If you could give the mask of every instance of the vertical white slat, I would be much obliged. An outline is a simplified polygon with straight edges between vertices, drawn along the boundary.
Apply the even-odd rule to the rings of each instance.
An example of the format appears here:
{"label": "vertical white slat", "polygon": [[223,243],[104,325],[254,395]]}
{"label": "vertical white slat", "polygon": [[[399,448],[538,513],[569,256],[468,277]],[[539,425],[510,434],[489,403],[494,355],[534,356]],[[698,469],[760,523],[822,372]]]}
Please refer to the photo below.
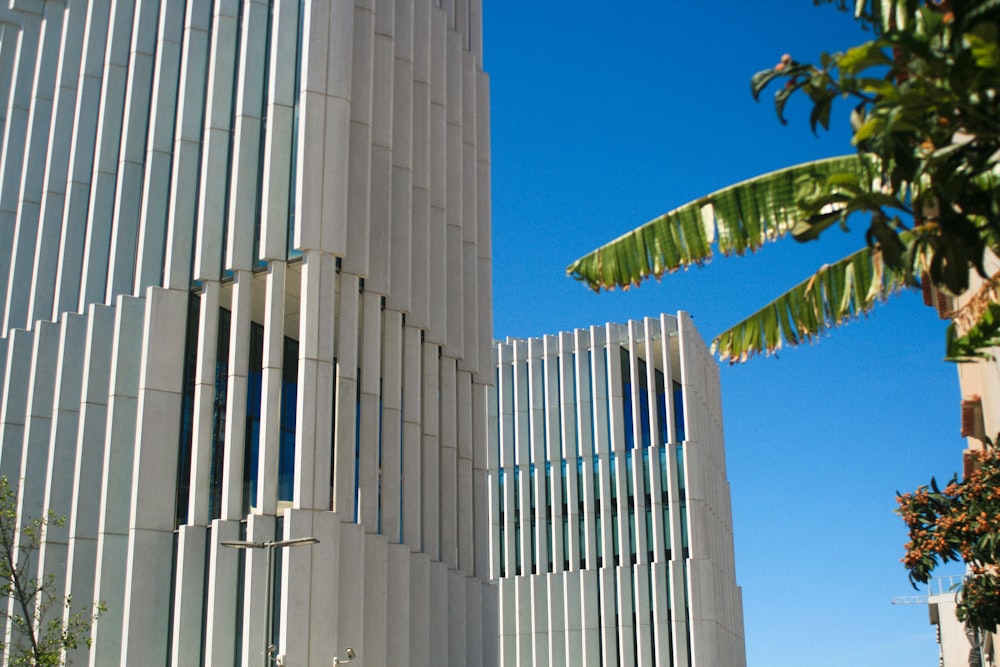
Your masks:
{"label": "vertical white slat", "polygon": [[386,665],[408,664],[411,658],[409,650],[411,629],[410,608],[411,585],[410,580],[410,567],[411,551],[405,544],[390,544],[387,549],[386,606],[386,631],[383,639]]}
{"label": "vertical white slat", "polygon": [[208,569],[212,574],[207,583],[206,618],[204,655],[206,664],[215,664],[232,659],[236,649],[237,639],[237,602],[238,592],[242,584],[238,550],[222,546],[222,541],[232,541],[240,539],[240,525],[239,521],[220,520],[213,520],[209,537],[209,556]]}
{"label": "vertical white slat", "polygon": [[412,555],[409,560],[410,570],[410,580],[409,611],[410,623],[408,664],[415,665],[431,665],[432,649],[436,651],[437,647],[432,647],[430,641],[430,620],[431,564],[430,559],[423,553]]}
{"label": "vertical white slat", "polygon": [[[474,382],[472,388],[473,421],[472,425],[475,441],[473,445],[473,497],[474,503],[473,520],[475,536],[474,576],[481,580],[488,580],[491,570],[491,559],[497,559],[490,542],[491,517],[498,514],[498,499],[496,495],[496,459],[498,446],[494,438],[495,430],[490,423],[495,419],[493,410],[488,408],[490,387]],[[483,624],[488,621],[484,611]],[[488,646],[484,643],[482,650],[487,651]],[[490,635],[484,635],[484,642],[488,639]],[[488,469],[494,470],[489,474]]]}
{"label": "vertical white slat", "polygon": [[31,368],[34,332],[16,328],[5,338],[5,369],[3,379],[3,401],[0,416],[0,474],[9,480],[18,479],[21,463]]}
{"label": "vertical white slat", "polygon": [[[417,143],[420,127],[416,124],[417,112],[429,103],[425,78],[422,84],[416,80],[415,59],[415,44],[425,48],[427,41],[414,32],[415,17],[426,15],[426,3],[394,2],[395,12],[393,30],[394,55],[392,65],[391,193],[391,219],[389,232],[390,270],[390,289],[387,299],[387,307],[413,313],[417,319],[409,318],[411,324],[421,326],[427,324],[426,307],[418,307],[413,297],[427,289],[426,282],[416,277],[416,272],[421,266],[425,272],[428,268],[415,262],[419,237],[414,234],[416,198],[414,177],[426,177],[426,172],[416,167]],[[420,97],[421,84],[424,95]]]}
{"label": "vertical white slat", "polygon": [[447,655],[448,648],[451,631],[448,625],[449,616],[448,611],[447,568],[443,562],[432,560],[430,564],[430,578],[428,594],[429,600],[429,631],[427,636],[431,650],[427,664],[432,664],[432,661],[437,654]]}
{"label": "vertical white slat", "polygon": [[447,46],[446,15],[441,9],[432,7],[430,17],[430,61],[429,78],[430,88],[429,131],[429,185],[430,211],[428,221],[428,267],[436,267],[428,275],[429,306],[428,339],[444,344],[447,336],[447,278],[449,274],[446,229],[447,225],[446,158],[447,132],[446,96],[447,82],[446,72]]}
{"label": "vertical white slat", "polygon": [[530,434],[530,448],[531,462],[535,469],[530,473],[534,479],[534,517],[535,547],[532,556],[535,565],[533,573],[547,573],[551,556],[549,552],[547,532],[548,519],[546,509],[549,505],[547,489],[547,466],[544,410],[543,373],[542,364],[543,340],[539,338],[528,339],[527,370],[528,400],[528,427]]}
{"label": "vertical white slat", "polygon": [[295,61],[299,30],[299,0],[275,0],[272,9],[271,47],[267,65],[268,87],[267,113],[268,129],[264,142],[263,178],[261,200],[260,260],[284,259],[287,252],[287,233],[290,208],[290,173],[294,150],[292,144],[295,109],[295,77],[287,75],[299,66]]}
{"label": "vertical white slat", "polygon": [[[499,460],[501,420],[499,414],[499,396],[497,383],[485,388],[487,406],[486,426],[488,433],[486,445],[488,451],[481,453],[477,450],[474,471],[476,487],[476,535],[477,541],[476,564],[477,572],[484,572],[481,568],[485,567],[490,579],[498,579],[501,573],[503,546],[500,529],[503,524],[499,513],[504,504],[499,482],[501,471]],[[485,510],[489,523],[486,539],[489,549],[483,549],[481,515]],[[500,376],[499,353],[495,348],[493,355],[497,360],[497,376]],[[476,391],[475,401],[484,392]],[[473,390],[478,390],[483,386],[476,384]],[[478,430],[476,424],[473,429]]]}
{"label": "vertical white slat", "polygon": [[[101,490],[101,469],[107,421],[109,371],[113,354],[112,345],[115,315],[113,307],[93,305],[88,311],[86,337],[84,345],[81,395],[78,432],[73,460],[72,505],[69,514],[69,559],[67,565],[67,587],[78,602],[84,603],[95,599],[96,556]],[[88,660],[82,650],[68,652],[68,659],[83,664]]]}
{"label": "vertical white slat", "polygon": [[[326,56],[325,108],[322,182],[323,191],[322,214],[318,221],[321,233],[319,249],[343,257],[347,251],[349,183],[351,98],[351,74],[353,67],[354,4],[352,0],[335,0],[329,3],[329,29]],[[319,138],[306,136],[305,141],[315,141]],[[303,225],[311,222],[300,218]]]}
{"label": "vertical white slat", "polygon": [[636,621],[635,627],[637,651],[635,658],[637,664],[655,664],[653,660],[653,645],[654,639],[651,621],[651,604],[649,593],[650,579],[652,575],[650,562],[646,562],[642,566],[633,568],[635,582],[632,591]]}
{"label": "vertical white slat", "polygon": [[527,576],[519,576],[514,578],[515,604],[516,611],[514,625],[516,634],[515,639],[515,664],[526,667],[533,664],[532,620],[531,597],[531,586],[532,578]]}
{"label": "vertical white slat", "polygon": [[235,521],[241,518],[243,503],[243,473],[245,457],[246,418],[250,347],[250,338],[253,286],[253,274],[249,271],[237,271],[232,282],[232,303],[229,338],[228,374],[226,382],[226,412],[224,458],[222,481],[221,518]]}
{"label": "vertical white slat", "polygon": [[75,107],[73,111],[71,147],[63,208],[53,212],[61,229],[53,299],[53,313],[77,309],[81,276],[86,225],[63,225],[63,219],[82,220],[87,218],[98,120],[104,70],[104,57],[109,25],[110,0],[95,0],[88,3]]}
{"label": "vertical white slat", "polygon": [[145,660],[166,661],[169,643],[170,594],[175,504],[168,499],[175,497],[177,486],[178,448],[183,387],[183,363],[189,295],[185,292],[151,288],[147,298],[138,395],[134,465],[132,476],[127,565],[125,575],[124,619],[121,664],[134,664]]}
{"label": "vertical white slat", "polygon": [[0,14],[0,138],[4,133],[12,89],[13,75],[17,58],[17,50],[21,27],[21,21],[17,13],[6,11]]}
{"label": "vertical white slat", "polygon": [[[133,294],[142,294],[148,286],[161,284],[164,271],[164,252],[169,211],[173,154],[179,106],[178,99],[181,68],[182,44],[185,37],[185,0],[167,0],[160,6],[160,23],[154,67],[155,76],[150,104],[151,114],[146,149],[139,231],[136,252],[135,282],[132,290]],[[193,194],[193,189],[186,194]]]}
{"label": "vertical white slat", "polygon": [[600,645],[600,609],[599,604],[600,570],[587,569],[579,572],[576,576],[579,582],[579,605],[581,617],[580,624],[582,638],[582,660],[575,664],[608,664],[603,658]]}
{"label": "vertical white slat", "polygon": [[381,472],[380,476],[381,504],[381,531],[390,542],[401,542],[402,498],[402,439],[403,321],[402,314],[396,311],[384,310],[383,317],[381,438]]}
{"label": "vertical white slat", "polygon": [[[320,541],[315,544],[283,550],[283,566],[280,573],[280,634],[277,649],[278,655],[284,655],[287,664],[310,664],[312,605],[323,606],[327,623],[323,641],[336,641],[336,596],[329,586],[339,580],[337,573],[339,568],[339,520],[331,514],[293,507],[285,511],[283,540],[312,537]],[[312,573],[316,562],[322,563],[328,573],[324,580],[313,581]],[[260,649],[250,648],[255,655],[244,658],[244,664],[255,664],[260,657]],[[245,656],[248,651],[247,647],[243,647]],[[314,599],[313,588],[318,594]]]}
{"label": "vertical white slat", "polygon": [[256,477],[257,481],[257,492],[254,504],[256,512],[271,515],[277,513],[281,435],[284,340],[286,281],[286,263],[277,259],[268,263],[265,279],[265,307],[262,370],[260,431]]}
{"label": "vertical white slat", "polygon": [[[69,517],[73,503],[73,485],[75,452],[78,435],[82,383],[83,357],[79,352],[85,347],[87,319],[83,314],[63,314],[59,327],[58,358],[56,363],[55,378],[46,468],[43,507],[61,517]],[[39,576],[52,579],[54,596],[61,598],[66,595],[69,528],[67,524],[59,525],[52,523],[46,527],[45,539],[38,552]],[[48,618],[62,616],[63,609],[48,609]]]}
{"label": "vertical white slat", "polygon": [[295,151],[297,182],[295,190],[295,214],[294,247],[303,251],[320,249],[321,230],[320,221],[323,215],[325,138],[327,61],[326,51],[329,40],[330,1],[326,0],[305,0],[301,7],[302,47],[299,82],[299,126]]}
{"label": "vertical white slat", "polygon": [[[592,572],[596,577],[597,600],[596,605],[597,614],[596,629],[593,633],[593,639],[600,639],[600,664],[617,664],[618,648],[618,628],[616,620],[616,569],[613,565],[606,562],[606,566]],[[589,570],[586,574],[592,574]]]}
{"label": "vertical white slat", "polygon": [[[457,482],[458,569],[467,575],[475,574],[477,504],[481,501],[477,496],[474,454],[475,446],[484,447],[485,432],[479,434],[474,430],[476,405],[473,399],[473,384],[471,374],[460,370],[457,381],[457,437],[458,441]],[[484,531],[487,541],[477,546],[488,548],[488,535]],[[490,518],[484,514],[482,518],[488,523]],[[486,480],[484,475],[481,482],[485,488]]]}
{"label": "vertical white slat", "polygon": [[367,289],[384,295],[389,295],[392,286],[391,275],[393,261],[409,249],[393,248],[392,240],[392,203],[395,186],[393,182],[393,121],[395,113],[393,105],[395,78],[394,30],[396,17],[395,4],[392,0],[378,0],[375,4],[375,16],[373,54],[373,66],[371,74],[372,92],[372,109],[371,114],[372,144],[369,248]]}
{"label": "vertical white slat", "polygon": [[597,353],[591,348],[591,333],[601,331],[595,328],[590,334],[585,330],[577,329],[574,333],[578,447],[578,456],[582,463],[582,472],[576,482],[582,490],[583,510],[581,517],[583,535],[580,550],[581,561],[585,562],[587,569],[596,568],[597,556],[595,505],[595,487],[593,477],[596,458],[599,454],[595,448],[595,441],[592,422],[595,418],[594,406],[592,402],[594,380],[591,375],[591,356]]}
{"label": "vertical white slat", "polygon": [[567,509],[567,542],[564,560],[568,562],[568,568],[573,571],[580,568],[579,510],[578,502],[579,484],[577,469],[577,462],[580,457],[577,424],[576,385],[579,381],[574,360],[574,335],[564,332],[559,334],[560,411],[561,448],[566,462],[565,477],[562,482],[566,487]]}
{"label": "vertical white slat", "polygon": [[461,152],[461,209],[458,219],[462,229],[462,259],[463,277],[462,284],[463,368],[477,370],[480,364],[479,351],[481,344],[479,330],[479,299],[484,298],[479,283],[479,261],[477,248],[478,216],[479,210],[477,199],[478,195],[477,152],[475,142],[478,137],[476,112],[477,108],[476,63],[467,51],[460,51],[462,85],[461,90],[461,125],[462,129]]}
{"label": "vertical white slat", "polygon": [[[248,549],[243,551],[245,561],[240,584],[243,590],[242,619],[241,617],[242,635],[241,641],[244,665],[255,665],[262,660],[265,645],[270,645],[270,638],[264,639],[267,635],[266,623],[267,607],[267,593],[266,584],[269,573],[267,567],[268,554],[265,549]],[[251,513],[246,516],[246,541],[260,543],[276,540],[276,522],[274,516],[256,513]],[[287,549],[282,554],[272,553],[274,559],[287,556]],[[311,545],[299,549],[312,549]]]}
{"label": "vertical white slat", "polygon": [[[212,21],[213,4],[206,2],[187,2],[178,85],[178,93],[167,223],[163,264],[163,286],[174,289],[188,289],[192,278],[192,260],[200,203],[199,167],[202,158],[203,112],[207,112],[206,97],[210,42],[209,27]],[[227,20],[223,20],[222,35],[226,34]]]}
{"label": "vertical white slat", "polygon": [[460,572],[452,570],[446,573],[447,585],[447,601],[448,663],[454,665],[467,664],[467,641],[471,639],[470,625],[475,621],[474,615],[469,613],[466,608],[468,581]]}
{"label": "vertical white slat", "polygon": [[562,470],[561,416],[560,377],[560,361],[557,335],[546,335],[543,340],[544,375],[542,379],[543,385],[544,426],[547,452],[547,463],[552,471],[548,477],[550,486],[548,494],[552,535],[552,572],[562,572],[566,555],[562,531],[564,512],[562,497],[565,481]]}
{"label": "vertical white slat", "polygon": [[381,387],[382,367],[381,361],[382,343],[382,296],[366,290],[361,296],[362,304],[359,359],[361,371],[359,391],[360,409],[359,413],[358,434],[361,442],[358,481],[358,519],[368,532],[377,533],[379,526],[379,456]]}
{"label": "vertical white slat", "polygon": [[342,273],[340,277],[340,296],[337,323],[336,374],[336,409],[335,418],[333,510],[339,514],[342,520],[355,521],[357,494],[356,466],[358,391],[360,301],[358,276]]}
{"label": "vertical white slat", "polygon": [[421,420],[422,424],[421,441],[422,479],[421,522],[422,552],[426,554],[433,560],[441,558],[440,499],[441,467],[439,401],[434,399],[439,396],[440,382],[440,348],[433,343],[423,342],[422,347],[422,365],[421,394],[423,398]]}
{"label": "vertical white slat", "polygon": [[[200,179],[197,199],[198,207],[196,215],[195,246],[191,278],[198,280],[217,280],[221,278],[222,240],[226,218],[228,176],[230,170],[229,157],[234,104],[234,82],[237,64],[235,60],[239,35],[238,3],[231,0],[216,0],[211,21],[208,68],[203,113],[199,117],[203,125],[201,132]],[[180,238],[185,221],[178,212],[175,216],[174,240],[177,254],[172,256],[171,270],[178,269],[170,283],[180,285],[180,281],[188,280],[189,276],[182,275],[184,239]],[[184,92],[196,97],[194,71],[189,70],[192,75],[191,86]],[[186,140],[193,140],[193,128],[181,134]]]}
{"label": "vertical white slat", "polygon": [[63,214],[70,157],[73,146],[74,113],[76,108],[88,8],[88,3],[72,3],[67,5],[59,58],[49,133],[49,144],[40,203],[38,233],[35,242],[35,261],[32,274],[27,321],[32,322],[38,319],[56,319],[59,311],[53,311],[53,303],[59,260],[60,239],[63,227]]}
{"label": "vertical white slat", "polygon": [[547,657],[549,665],[566,665],[568,658],[566,649],[567,635],[567,620],[573,611],[566,608],[564,590],[565,580],[562,570],[557,570],[545,576],[545,583],[547,587],[547,610],[542,611],[547,614]]}
{"label": "vertical white slat", "polygon": [[95,585],[95,598],[107,602],[107,610],[95,623],[92,629],[93,644],[89,657],[91,667],[107,664],[117,664],[120,660],[125,601],[124,596],[125,574],[128,551],[129,514],[131,501],[133,455],[135,446],[139,381],[145,312],[144,299],[120,296],[115,302],[115,317],[108,397],[106,436],[103,446],[97,551],[97,571]]}
{"label": "vertical white slat", "polygon": [[170,649],[171,667],[202,663],[202,629],[205,624],[203,609],[207,560],[206,556],[208,531],[205,526],[182,525],[177,528],[178,534],[177,538],[172,628]]}
{"label": "vertical white slat", "polygon": [[458,568],[458,487],[457,398],[457,361],[444,355],[440,358],[439,373],[439,416],[440,470],[439,493],[440,540],[441,544],[440,559],[452,569]]}
{"label": "vertical white slat", "polygon": [[531,629],[528,639],[531,645],[532,664],[541,667],[548,667],[549,663],[548,638],[550,627],[548,621],[548,590],[546,584],[546,575],[529,577],[531,600]]}
{"label": "vertical white slat", "polygon": [[78,304],[75,309],[82,310],[90,303],[105,303],[112,226],[115,213],[118,165],[124,127],[123,113],[126,103],[128,64],[131,46],[134,0],[123,0],[113,3],[103,67],[103,75],[92,174],[90,180],[90,196],[83,252],[83,261]]}
{"label": "vertical white slat", "polygon": [[246,270],[254,268],[254,243],[257,231],[258,179],[262,154],[261,131],[267,59],[266,47],[267,43],[269,3],[264,0],[244,0],[242,4],[243,13],[239,20],[239,61],[237,65],[237,81],[231,155],[229,163],[230,179],[225,257],[225,268],[231,270]]}
{"label": "vertical white slat", "polygon": [[446,295],[446,339],[449,352],[460,359],[464,354],[463,295],[464,288],[462,216],[463,180],[462,167],[462,66],[461,62],[462,48],[461,34],[448,30],[446,39],[445,96],[446,114],[445,141],[445,239],[444,237],[448,266],[445,282]]}
{"label": "vertical white slat", "polygon": [[[37,13],[17,12],[21,24],[16,32],[16,54],[12,69],[9,98],[2,101],[7,104],[2,147],[0,154],[0,302],[6,305],[11,293],[19,290],[18,286],[10,284],[14,256],[18,245],[15,238],[18,202],[25,163],[32,156],[26,155],[33,88],[39,48],[41,44],[41,15]],[[4,323],[8,319],[6,314],[9,309],[4,307]],[[14,326],[25,326],[21,323]]]}
{"label": "vertical white slat", "polygon": [[[477,92],[476,96],[478,121],[476,142],[477,152],[476,172],[477,176],[476,190],[477,194],[476,214],[477,228],[476,236],[479,296],[478,297],[478,320],[479,344],[484,350],[492,339],[493,326],[492,301],[491,235],[490,231],[491,219],[489,121],[489,83],[486,75],[479,70],[476,81]],[[492,373],[489,356],[481,355],[477,381],[483,381]]]}
{"label": "vertical white slat", "polygon": [[[617,596],[617,626],[614,630],[618,643],[618,659],[620,664],[637,664],[633,642],[635,635],[635,625],[633,621],[633,614],[635,610],[635,601],[633,597],[632,569],[631,565],[622,565],[616,569],[615,587]],[[623,563],[627,562],[623,553]]]}
{"label": "vertical white slat", "polygon": [[[364,535],[364,581],[365,599],[361,622],[362,630],[359,642],[356,636],[345,636],[343,641],[354,648],[355,642],[364,647],[365,658],[369,663],[386,664],[386,645],[387,619],[389,614],[388,583],[388,542],[369,532]],[[336,650],[338,656],[345,647],[338,646]]]}
{"label": "vertical white slat", "polygon": [[315,251],[306,251],[303,256],[301,275],[301,298],[300,302],[298,380],[300,388],[312,387],[312,391],[301,391],[297,393],[295,473],[293,507],[307,509],[329,509],[331,500],[330,475],[332,461],[333,427],[330,417],[334,394],[334,351],[337,299],[335,262],[333,256]]}
{"label": "vertical white slat", "polygon": [[403,342],[402,412],[403,416],[402,433],[402,532],[404,544],[414,550],[420,550],[422,531],[423,500],[422,479],[422,442],[421,431],[422,395],[421,391],[422,367],[421,330],[404,325]]}
{"label": "vertical white slat", "polygon": [[516,505],[516,511],[520,517],[520,526],[517,532],[520,542],[519,546],[520,568],[514,573],[525,575],[532,573],[534,564],[534,554],[532,550],[530,474],[531,459],[529,419],[529,394],[527,360],[527,343],[519,340],[513,342],[513,414],[515,450],[514,457],[516,467],[510,481],[512,488],[515,482],[519,488]]}
{"label": "vertical white slat", "polygon": [[210,508],[213,443],[215,436],[215,395],[217,383],[217,367],[220,306],[220,287],[217,281],[204,282],[200,302],[198,336],[193,400],[190,487],[188,507],[188,524],[207,526],[211,522]]}
{"label": "vertical white slat", "polygon": [[[30,97],[25,135],[24,158],[20,168],[19,187],[17,192],[0,192],[0,204],[5,210],[8,200],[14,203],[16,214],[10,262],[4,324],[4,330],[28,326],[30,286],[34,266],[38,259],[35,254],[39,220],[40,204],[44,180],[44,174],[49,145],[53,102],[59,63],[66,4],[55,0],[51,0],[38,6],[42,11],[41,16],[23,13],[25,23],[33,23],[42,19],[37,42],[37,53],[31,54],[34,75],[29,83],[26,78],[22,82],[30,86]],[[21,58],[30,54],[22,52]]]}
{"label": "vertical white slat", "polygon": [[356,5],[353,14],[353,43],[349,97],[350,101],[349,160],[347,167],[347,203],[346,219],[350,221],[345,234],[345,252],[343,260],[343,271],[365,277],[369,275],[370,223],[372,180],[372,110],[374,55],[374,13],[369,9]]}
{"label": "vertical white slat", "polygon": [[106,258],[107,264],[102,270],[107,274],[104,301],[109,303],[118,294],[132,293],[135,274],[135,263],[139,230],[145,153],[149,128],[154,57],[157,38],[159,0],[136,0],[132,29],[131,46],[127,55],[126,89],[122,114],[122,133],[117,161],[115,193],[108,251],[104,251],[102,245],[96,243],[91,247],[101,253],[93,255],[95,276],[99,270],[96,264],[98,256]]}

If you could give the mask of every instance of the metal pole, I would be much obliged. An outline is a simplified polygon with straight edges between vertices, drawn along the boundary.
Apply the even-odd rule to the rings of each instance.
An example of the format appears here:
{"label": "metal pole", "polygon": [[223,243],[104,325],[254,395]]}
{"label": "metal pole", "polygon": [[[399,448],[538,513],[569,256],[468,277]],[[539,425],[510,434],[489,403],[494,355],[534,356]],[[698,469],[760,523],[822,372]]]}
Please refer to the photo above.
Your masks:
{"label": "metal pole", "polygon": [[274,544],[265,544],[266,558],[266,575],[267,577],[265,603],[266,605],[265,612],[264,661],[264,667],[270,667],[271,661],[271,642],[273,631],[273,589],[274,567],[273,554],[274,548]]}

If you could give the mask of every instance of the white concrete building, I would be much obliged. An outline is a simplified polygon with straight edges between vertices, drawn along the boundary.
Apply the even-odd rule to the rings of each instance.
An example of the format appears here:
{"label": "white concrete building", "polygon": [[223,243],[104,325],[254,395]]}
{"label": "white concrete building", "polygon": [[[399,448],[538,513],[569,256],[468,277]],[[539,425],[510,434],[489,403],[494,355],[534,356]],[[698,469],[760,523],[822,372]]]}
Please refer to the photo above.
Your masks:
{"label": "white concrete building", "polygon": [[[36,517],[44,508],[70,516],[65,528],[51,528],[33,567],[80,603],[100,598],[108,607],[93,629],[94,648],[71,656],[78,665],[260,665],[268,641],[287,665],[328,665],[350,645],[363,665],[490,665],[496,661],[496,586],[488,582],[487,398],[494,371],[491,354],[488,82],[482,67],[480,0],[8,0],[0,11],[0,472],[19,481],[19,509]],[[224,541],[307,538],[320,542],[276,553],[274,636],[267,637],[265,550],[225,549]]]}
{"label": "white concrete building", "polygon": [[741,593],[735,582],[731,509],[725,466],[717,366],[686,313],[530,339],[498,343],[496,388],[490,400],[490,572],[500,583],[500,662],[504,665],[652,665],[738,667],[745,664]]}

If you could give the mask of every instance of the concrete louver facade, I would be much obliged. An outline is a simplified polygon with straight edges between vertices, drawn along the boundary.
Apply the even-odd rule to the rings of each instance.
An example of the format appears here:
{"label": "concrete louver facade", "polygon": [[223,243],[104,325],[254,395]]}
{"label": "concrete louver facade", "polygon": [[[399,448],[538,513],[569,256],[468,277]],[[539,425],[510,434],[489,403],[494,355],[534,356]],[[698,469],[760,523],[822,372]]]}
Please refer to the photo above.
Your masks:
{"label": "concrete louver facade", "polygon": [[0,370],[0,472],[19,481],[19,508],[28,516],[47,508],[70,517],[64,528],[51,528],[33,566],[79,603],[103,599],[108,609],[93,628],[93,648],[70,656],[77,665],[259,665],[266,627],[264,551],[223,548],[222,541],[316,537],[318,545],[286,549],[277,555],[275,644],[286,665],[328,665],[350,645],[364,665],[495,664],[496,586],[488,582],[486,450],[488,388],[494,373],[491,355],[488,84],[482,65],[479,0],[9,0],[0,12]]}
{"label": "concrete louver facade", "polygon": [[687,314],[680,313],[525,340],[508,340],[496,346],[497,377],[490,404],[491,573],[500,585],[500,662],[504,665],[605,665],[745,666],[741,592],[735,582],[731,509],[723,444],[718,369]]}

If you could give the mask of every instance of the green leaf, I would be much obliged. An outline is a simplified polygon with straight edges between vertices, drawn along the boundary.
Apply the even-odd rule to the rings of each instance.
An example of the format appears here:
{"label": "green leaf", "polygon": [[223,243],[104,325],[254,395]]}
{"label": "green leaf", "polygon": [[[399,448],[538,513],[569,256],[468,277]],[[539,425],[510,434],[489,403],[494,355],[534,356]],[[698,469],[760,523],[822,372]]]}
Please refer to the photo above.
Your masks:
{"label": "green leaf", "polygon": [[[813,339],[829,329],[862,316],[891,295],[916,283],[911,271],[890,268],[884,262],[879,247],[865,247],[833,264],[824,265],[814,274],[743,320],[715,337],[711,347],[722,361],[742,362],[758,354],[772,354],[786,343],[793,345]],[[774,336],[775,322],[780,324],[781,338]]]}
{"label": "green leaf", "polygon": [[[823,192],[827,178],[835,174],[840,179],[853,174],[853,183],[872,178],[868,165],[855,155],[806,163],[754,178],[724,189],[668,212],[625,234],[578,259],[567,267],[567,273],[597,290],[636,285],[648,277],[657,277],[693,265],[699,265],[710,258],[715,250],[725,255],[741,255],[786,235],[794,225],[814,212],[803,214],[796,203],[801,191]],[[703,209],[709,212],[708,219],[703,220]]]}

